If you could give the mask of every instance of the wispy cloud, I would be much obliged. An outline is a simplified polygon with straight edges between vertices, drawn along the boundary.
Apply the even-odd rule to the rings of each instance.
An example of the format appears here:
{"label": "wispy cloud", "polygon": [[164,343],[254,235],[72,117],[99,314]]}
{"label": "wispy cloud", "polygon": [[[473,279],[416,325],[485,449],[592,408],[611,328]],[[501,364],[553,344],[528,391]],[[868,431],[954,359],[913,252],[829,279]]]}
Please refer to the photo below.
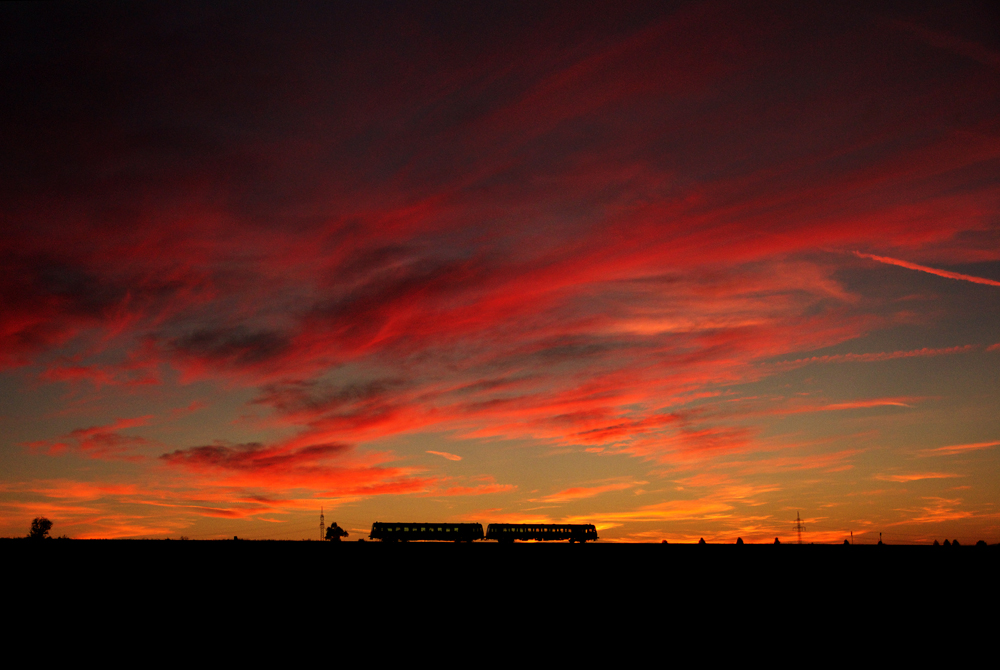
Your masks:
{"label": "wispy cloud", "polygon": [[891,397],[824,404],[804,404],[767,410],[763,413],[778,415],[831,411],[838,411],[884,407],[910,407],[923,398],[915,397]]}
{"label": "wispy cloud", "polygon": [[137,448],[156,445],[152,442],[140,436],[123,435],[118,431],[147,425],[152,418],[151,414],[134,418],[120,419],[111,424],[77,429],[55,440],[42,440],[25,443],[24,446],[52,455],[58,455],[69,452],[100,460],[140,461],[143,457],[135,452]]}
{"label": "wispy cloud", "polygon": [[462,457],[458,455],[446,452],[427,450],[426,453],[436,455],[452,461],[458,461],[462,460]]}
{"label": "wispy cloud", "polygon": [[1000,440],[994,441],[953,445],[921,450],[917,453],[922,456],[933,456],[952,455],[966,453],[990,448],[995,446],[1000,445]]}
{"label": "wispy cloud", "polygon": [[970,511],[960,509],[963,499],[949,499],[938,497],[927,497],[922,499],[930,502],[921,509],[909,520],[916,523],[938,523],[969,518],[974,514]]}
{"label": "wispy cloud", "polygon": [[767,367],[786,368],[795,368],[810,364],[858,362],[878,362],[906,358],[926,357],[966,353],[973,351],[977,348],[976,345],[966,345],[944,348],[924,348],[915,350],[888,352],[879,352],[860,354],[853,353],[818,356],[808,358],[777,362]]}
{"label": "wispy cloud", "polygon": [[947,278],[994,286],[1000,286],[1000,281],[968,275],[938,269],[913,263],[903,260],[888,257],[872,255],[854,251],[854,255],[886,264],[902,267],[909,269],[928,273]]}
{"label": "wispy cloud", "polygon": [[700,500],[686,500],[670,501],[641,507],[633,511],[596,513],[587,517],[571,517],[568,522],[588,523],[587,519],[599,519],[602,523],[623,522],[642,522],[675,521],[716,519],[729,516],[734,508],[730,504],[716,500],[702,499]]}
{"label": "wispy cloud", "polygon": [[624,490],[648,483],[646,482],[617,482],[598,486],[586,487],[573,487],[533,500],[533,502],[548,502],[557,503],[568,502],[583,499],[590,498],[607,492]]}
{"label": "wispy cloud", "polygon": [[898,482],[903,483],[922,480],[933,479],[942,479],[960,477],[963,475],[948,473],[944,473],[931,472],[927,473],[913,473],[893,475],[883,474],[876,475],[875,479],[883,481]]}

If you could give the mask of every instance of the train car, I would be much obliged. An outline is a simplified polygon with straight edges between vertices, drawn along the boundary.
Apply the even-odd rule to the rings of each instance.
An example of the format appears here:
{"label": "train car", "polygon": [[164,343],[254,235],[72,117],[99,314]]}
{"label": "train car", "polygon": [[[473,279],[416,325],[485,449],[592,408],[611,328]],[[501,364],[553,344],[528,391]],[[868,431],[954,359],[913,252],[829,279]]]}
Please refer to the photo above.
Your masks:
{"label": "train car", "polygon": [[479,523],[396,523],[374,522],[369,539],[387,542],[406,541],[437,541],[468,542],[484,539],[483,525]]}
{"label": "train car", "polygon": [[594,525],[590,524],[489,524],[487,529],[486,538],[505,543],[517,540],[529,540],[544,541],[567,540],[571,543],[578,542],[582,543],[599,539]]}

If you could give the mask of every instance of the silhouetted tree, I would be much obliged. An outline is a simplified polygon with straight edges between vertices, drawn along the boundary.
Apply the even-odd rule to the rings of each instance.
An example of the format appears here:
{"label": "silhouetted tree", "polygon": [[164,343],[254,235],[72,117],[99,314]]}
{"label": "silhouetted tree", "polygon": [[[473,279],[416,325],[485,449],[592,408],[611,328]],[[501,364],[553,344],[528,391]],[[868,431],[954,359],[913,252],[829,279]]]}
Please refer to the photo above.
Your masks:
{"label": "silhouetted tree", "polygon": [[44,517],[37,517],[32,522],[31,529],[28,537],[31,539],[40,540],[47,539],[50,530],[53,525],[51,521]]}
{"label": "silhouetted tree", "polygon": [[741,537],[738,537],[736,543],[738,545],[743,545],[744,543],[744,542]]}
{"label": "silhouetted tree", "polygon": [[700,545],[705,545],[706,543],[704,539],[705,538],[700,538],[699,542],[697,543]]}
{"label": "silhouetted tree", "polygon": [[948,547],[952,545],[951,544],[949,540],[947,539],[946,539],[942,545]]}
{"label": "silhouetted tree", "polygon": [[342,537],[348,537],[348,532],[344,530],[334,521],[327,529],[325,539],[330,541],[339,542]]}
{"label": "silhouetted tree", "polygon": [[977,547],[986,547],[987,545],[987,543],[983,540],[979,540],[976,544]]}
{"label": "silhouetted tree", "polygon": [[935,539],[933,543],[933,546],[940,546],[939,542]]}
{"label": "silhouetted tree", "polygon": [[843,543],[845,545],[850,545],[850,543],[846,538]]}
{"label": "silhouetted tree", "polygon": [[952,546],[955,547],[960,546],[960,544],[958,540],[957,539],[952,541]]}
{"label": "silhouetted tree", "polygon": [[776,537],[774,543],[775,545],[779,545],[781,544],[779,538]]}

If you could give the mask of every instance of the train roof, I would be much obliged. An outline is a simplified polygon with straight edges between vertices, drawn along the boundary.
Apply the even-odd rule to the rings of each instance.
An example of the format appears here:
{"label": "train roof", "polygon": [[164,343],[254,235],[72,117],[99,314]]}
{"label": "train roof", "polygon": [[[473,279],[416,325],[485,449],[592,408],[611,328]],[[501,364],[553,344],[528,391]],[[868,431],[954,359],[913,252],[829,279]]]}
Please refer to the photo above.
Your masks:
{"label": "train roof", "polygon": [[374,525],[397,526],[482,526],[482,524],[477,522],[446,522],[442,521],[432,522],[417,522],[413,521],[409,522],[383,522],[377,521],[372,523]]}
{"label": "train roof", "polygon": [[489,526],[524,527],[555,528],[594,528],[594,524],[577,524],[555,523],[523,523],[519,524],[505,523],[490,523]]}

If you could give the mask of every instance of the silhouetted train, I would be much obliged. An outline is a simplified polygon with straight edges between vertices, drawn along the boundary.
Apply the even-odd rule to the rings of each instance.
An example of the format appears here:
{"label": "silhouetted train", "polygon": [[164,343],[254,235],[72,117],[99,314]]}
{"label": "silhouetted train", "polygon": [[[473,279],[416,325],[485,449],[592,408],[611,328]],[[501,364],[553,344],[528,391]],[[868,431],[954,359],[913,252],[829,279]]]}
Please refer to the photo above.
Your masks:
{"label": "silhouetted train", "polygon": [[594,525],[590,524],[489,524],[485,539],[492,539],[502,542],[512,542],[516,540],[527,540],[546,541],[569,540],[570,543],[592,541],[599,539]]}
{"label": "silhouetted train", "polygon": [[599,539],[594,524],[490,524],[484,536],[482,524],[478,523],[394,523],[374,522],[369,538],[386,542],[407,541],[439,541],[468,542],[485,539],[508,543],[518,540],[550,541],[565,540],[582,543]]}

